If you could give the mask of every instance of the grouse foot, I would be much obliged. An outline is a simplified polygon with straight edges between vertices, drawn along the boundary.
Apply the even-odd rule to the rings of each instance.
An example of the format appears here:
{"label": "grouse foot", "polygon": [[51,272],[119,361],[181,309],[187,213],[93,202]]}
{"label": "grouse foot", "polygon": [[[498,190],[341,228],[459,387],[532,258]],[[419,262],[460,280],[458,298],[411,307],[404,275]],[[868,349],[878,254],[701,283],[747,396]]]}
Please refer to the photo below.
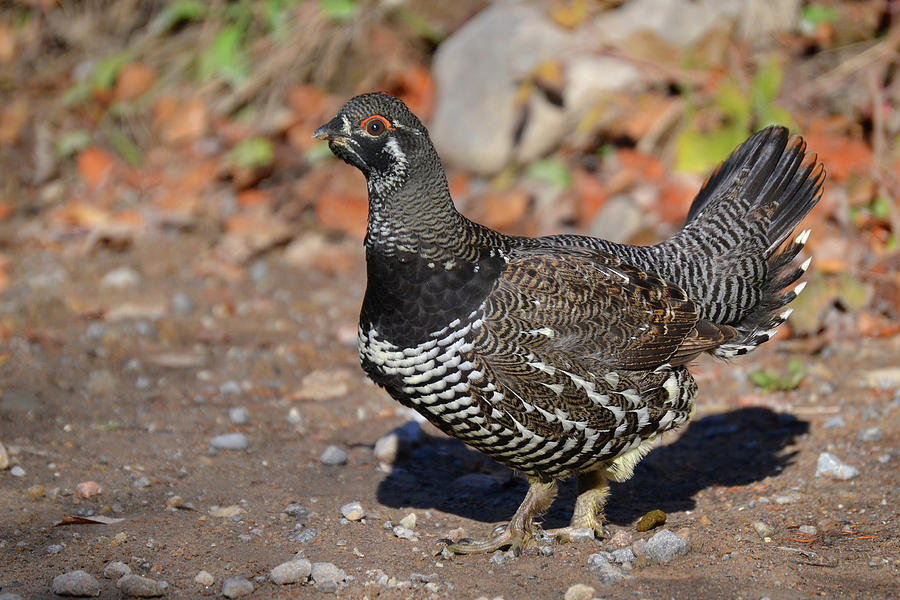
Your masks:
{"label": "grouse foot", "polygon": [[535,480],[531,482],[525,498],[508,524],[498,526],[489,538],[482,540],[463,540],[446,546],[450,551],[459,554],[471,554],[486,553],[505,548],[511,548],[517,556],[528,544],[533,542],[537,528],[533,520],[540,516],[550,507],[557,493],[557,485],[555,481],[545,482]]}

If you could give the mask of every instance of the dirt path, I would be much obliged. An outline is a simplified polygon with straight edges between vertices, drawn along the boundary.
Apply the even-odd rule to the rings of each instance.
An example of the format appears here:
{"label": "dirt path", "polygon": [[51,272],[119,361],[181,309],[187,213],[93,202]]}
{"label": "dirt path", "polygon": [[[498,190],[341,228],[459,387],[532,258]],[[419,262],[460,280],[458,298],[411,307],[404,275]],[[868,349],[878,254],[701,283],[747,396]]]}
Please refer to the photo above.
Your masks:
{"label": "dirt path", "polygon": [[[0,375],[0,439],[24,474],[0,471],[0,592],[31,598],[53,597],[50,584],[58,574],[81,568],[100,580],[101,598],[121,598],[114,581],[101,576],[109,561],[123,561],[135,573],[168,583],[168,598],[220,595],[224,579],[241,575],[254,583],[256,598],[310,597],[334,591],[342,598],[561,598],[573,584],[587,584],[601,598],[886,598],[900,596],[897,467],[900,338],[831,345],[817,355],[780,353],[787,345],[769,344],[752,357],[729,364],[705,360],[695,368],[702,390],[699,412],[690,427],[663,440],[628,483],[614,486],[608,510],[611,532],[621,541],[650,539],[659,530],[637,534],[633,523],[652,508],[669,514],[664,528],[690,539],[690,549],[663,565],[638,555],[628,566],[589,567],[589,555],[617,548],[588,541],[527,551],[523,556],[442,557],[438,540],[455,534],[483,535],[515,510],[526,486],[511,474],[425,426],[420,440],[389,466],[376,459],[372,448],[377,440],[410,417],[361,375],[355,352],[355,320],[364,285],[361,249],[351,241],[331,249],[350,265],[291,266],[275,250],[250,268],[250,278],[230,284],[197,273],[195,257],[208,245],[201,233],[141,237],[124,253],[95,249],[90,256],[35,248],[22,253],[1,306],[6,339]],[[337,587],[311,583],[280,586],[265,580],[271,569],[302,551],[311,562],[332,562],[348,577]],[[795,391],[762,395],[747,380],[754,368],[782,369],[791,357],[800,358],[809,373]],[[859,469],[859,476],[843,481],[815,476],[818,458],[824,451]],[[211,439],[226,432],[246,435],[246,450],[210,450]],[[565,521],[574,492],[569,484],[544,523],[555,525]],[[319,459],[328,445],[338,445],[349,456],[346,465],[326,465]],[[342,521],[340,506],[358,500],[368,514],[362,522]],[[56,526],[65,516],[121,518],[115,523]],[[413,512],[416,527],[398,537],[391,527]],[[95,480],[103,492],[80,499],[78,483]],[[202,569],[215,579],[208,588],[194,580]]]}

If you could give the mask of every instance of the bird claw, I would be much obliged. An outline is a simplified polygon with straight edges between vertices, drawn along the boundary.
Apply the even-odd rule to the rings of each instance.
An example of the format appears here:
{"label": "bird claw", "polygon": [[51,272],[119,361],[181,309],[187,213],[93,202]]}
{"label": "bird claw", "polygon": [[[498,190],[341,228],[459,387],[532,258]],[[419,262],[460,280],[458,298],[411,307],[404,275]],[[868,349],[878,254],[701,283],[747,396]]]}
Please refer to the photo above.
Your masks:
{"label": "bird claw", "polygon": [[508,548],[517,556],[521,555],[523,548],[534,538],[531,533],[510,524],[500,524],[492,530],[491,536],[483,540],[472,540],[468,538],[464,538],[454,543],[449,543],[445,548],[456,554],[475,554],[488,553],[503,549]]}

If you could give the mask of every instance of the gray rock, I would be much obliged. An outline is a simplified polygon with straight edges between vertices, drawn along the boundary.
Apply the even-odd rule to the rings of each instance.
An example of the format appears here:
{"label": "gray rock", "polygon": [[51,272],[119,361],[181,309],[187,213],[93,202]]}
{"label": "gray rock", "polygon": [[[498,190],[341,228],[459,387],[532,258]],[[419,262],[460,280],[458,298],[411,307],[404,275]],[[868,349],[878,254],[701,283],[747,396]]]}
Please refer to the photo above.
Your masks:
{"label": "gray rock", "polygon": [[140,275],[130,267],[124,266],[112,270],[105,274],[101,280],[101,286],[108,288],[122,289],[135,286],[139,284],[141,280]]}
{"label": "gray rock", "polygon": [[815,535],[818,531],[815,526],[803,525],[798,527],[798,532],[808,535]]}
{"label": "gray rock", "polygon": [[125,597],[140,597],[144,598],[157,597],[165,595],[166,589],[160,586],[156,580],[134,574],[126,574],[117,581],[116,586]]}
{"label": "gray rock", "polygon": [[0,600],[25,600],[23,597],[17,594],[11,593],[0,593]]}
{"label": "gray rock", "polygon": [[341,583],[346,580],[346,573],[337,567],[333,563],[325,562],[312,563],[310,577],[315,583],[320,584],[327,582]]}
{"label": "gray rock", "polygon": [[323,464],[330,465],[345,465],[348,461],[348,454],[342,449],[335,445],[329,445],[321,455],[320,460]]}
{"label": "gray rock", "polygon": [[498,550],[493,553],[488,562],[493,565],[501,565],[506,562],[507,556],[505,552]]}
{"label": "gray rock", "polygon": [[[543,60],[558,56],[571,46],[567,32],[554,25],[537,8],[515,3],[498,3],[490,6],[474,17],[439,46],[432,65],[437,91],[437,101],[430,129],[437,148],[443,159],[472,172],[490,174],[500,171],[513,157],[514,134],[520,113],[516,108],[516,96],[520,80],[526,77]],[[543,136],[540,145],[528,139],[530,145],[549,149],[567,132],[557,121],[555,126],[541,127]],[[526,130],[523,144],[532,132]]]}
{"label": "gray rock", "polygon": [[235,598],[245,596],[251,594],[254,590],[253,583],[243,577],[229,577],[223,582],[222,593],[225,596],[229,598]]}
{"label": "gray rock", "polygon": [[611,563],[607,553],[602,552],[589,555],[587,561],[588,565],[592,572],[597,576],[601,583],[610,584],[623,580],[632,578],[627,574],[615,565]]}
{"label": "gray rock", "polygon": [[410,421],[383,436],[376,441],[374,449],[374,455],[379,461],[390,463],[394,461],[398,455],[408,450],[413,446],[420,442],[422,433],[420,424],[416,421]]}
{"label": "gray rock", "polygon": [[220,385],[219,390],[220,394],[225,395],[229,395],[238,394],[242,391],[240,385],[234,381],[230,380],[225,382]]}
{"label": "gray rock", "polygon": [[859,431],[857,437],[858,440],[868,442],[876,442],[881,441],[883,436],[882,429],[876,426],[877,427],[864,428]]}
{"label": "gray rock", "polygon": [[23,477],[26,475],[26,471],[22,467],[18,465],[14,465],[14,466],[10,468],[10,474],[15,477]]}
{"label": "gray rock", "polygon": [[281,585],[293,583],[304,582],[309,578],[312,570],[311,562],[307,559],[303,558],[299,558],[281,564],[275,567],[270,571],[269,578],[273,583]]}
{"label": "gray rock", "polygon": [[47,547],[47,553],[51,555],[58,554],[63,550],[63,546],[59,544],[52,544],[48,546]]}
{"label": "gray rock", "polygon": [[621,548],[611,552],[612,558],[616,563],[620,564],[629,563],[633,563],[636,558],[635,554],[631,548]]}
{"label": "gray rock", "polygon": [[776,496],[773,501],[777,504],[782,505],[794,503],[801,500],[801,496],[795,493],[791,493],[791,494]]}
{"label": "gray rock", "polygon": [[573,543],[578,543],[584,541],[590,541],[594,540],[594,531],[588,527],[578,528],[571,531],[569,535],[569,541]]}
{"label": "gray rock", "polygon": [[395,537],[402,539],[414,540],[418,539],[416,533],[412,530],[402,525],[396,525],[392,527],[392,532]]}
{"label": "gray rock", "polygon": [[609,199],[589,224],[588,234],[615,242],[623,243],[628,241],[641,227],[643,220],[643,211],[632,198],[624,195],[616,195]]}
{"label": "gray rock", "polygon": [[189,295],[183,292],[176,292],[172,297],[170,303],[173,315],[182,316],[190,315],[195,309],[195,304]]}
{"label": "gray rock", "polygon": [[101,590],[99,582],[93,576],[82,570],[76,570],[56,576],[53,580],[51,588],[54,594],[64,596],[82,597],[99,596]]}
{"label": "gray rock", "polygon": [[564,600],[591,600],[594,596],[595,588],[584,584],[574,584],[567,589],[564,596]]}
{"label": "gray rock", "polygon": [[763,521],[756,521],[752,523],[753,527],[760,539],[764,539],[772,534],[773,530],[770,525]]}
{"label": "gray rock", "polygon": [[218,449],[239,450],[243,450],[249,447],[249,442],[246,436],[242,433],[230,433],[216,436],[210,440],[210,445],[214,448]]}
{"label": "gray rock", "polygon": [[827,429],[837,428],[841,428],[845,426],[845,422],[842,416],[838,415],[827,420],[822,426]]}
{"label": "gray rock", "polygon": [[355,501],[346,504],[341,507],[340,511],[343,517],[350,521],[359,521],[366,517],[366,512],[359,501]]}
{"label": "gray rock", "polygon": [[657,562],[664,564],[669,562],[677,556],[687,553],[689,549],[689,543],[676,535],[668,529],[663,529],[653,536],[647,542],[646,551],[648,558]]}
{"label": "gray rock", "polygon": [[249,420],[249,415],[248,410],[244,407],[234,407],[229,409],[229,418],[232,423],[238,425],[246,424]]}
{"label": "gray rock", "polygon": [[859,470],[849,465],[842,463],[836,456],[829,453],[821,453],[818,458],[815,477],[827,477],[839,480],[849,480],[859,475]]}
{"label": "gray rock", "polygon": [[307,520],[311,516],[312,512],[308,508],[296,503],[291,503],[283,509],[284,513],[298,520],[303,521]]}
{"label": "gray rock", "polygon": [[318,531],[314,528],[310,528],[303,529],[303,530],[290,536],[290,539],[302,543],[309,543],[313,541],[318,535]]}
{"label": "gray rock", "polygon": [[194,582],[206,587],[210,586],[215,582],[214,577],[210,573],[205,570],[200,570],[194,578]]}
{"label": "gray rock", "polygon": [[103,572],[103,577],[110,579],[119,579],[122,577],[131,573],[131,568],[126,564],[120,561],[114,561],[107,564]]}

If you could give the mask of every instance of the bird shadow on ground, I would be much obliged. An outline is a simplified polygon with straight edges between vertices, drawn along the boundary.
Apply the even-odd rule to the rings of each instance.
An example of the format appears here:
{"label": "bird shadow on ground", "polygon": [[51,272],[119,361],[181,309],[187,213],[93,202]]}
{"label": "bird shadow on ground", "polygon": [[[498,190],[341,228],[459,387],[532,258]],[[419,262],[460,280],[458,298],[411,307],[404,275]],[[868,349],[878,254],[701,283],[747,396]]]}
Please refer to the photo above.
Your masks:
{"label": "bird shadow on ground", "polygon": [[[621,484],[613,483],[605,514],[609,522],[618,525],[628,525],[650,510],[660,509],[668,513],[689,510],[695,507],[694,496],[698,491],[715,486],[744,486],[780,473],[796,453],[787,450],[797,437],[809,431],[809,424],[790,415],[756,407],[712,415],[693,421],[675,442],[655,449],[636,468],[633,478]],[[451,438],[424,436],[421,444],[396,458],[392,472],[378,485],[378,499],[384,506],[438,510],[470,519],[491,523],[507,520],[524,497],[527,483],[511,471]],[[543,520],[544,527],[558,527],[567,524],[575,498],[574,477],[561,485],[559,497]]]}

